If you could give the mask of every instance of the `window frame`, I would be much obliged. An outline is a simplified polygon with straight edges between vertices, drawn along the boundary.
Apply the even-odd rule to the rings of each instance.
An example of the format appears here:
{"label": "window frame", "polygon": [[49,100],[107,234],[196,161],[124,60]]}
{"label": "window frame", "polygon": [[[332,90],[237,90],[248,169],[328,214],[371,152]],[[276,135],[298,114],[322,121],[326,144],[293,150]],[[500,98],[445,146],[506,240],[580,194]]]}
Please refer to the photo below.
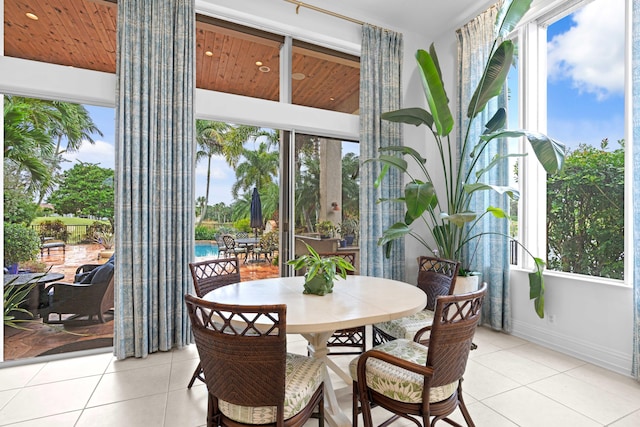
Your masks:
{"label": "window frame", "polygon": [[[514,32],[511,36],[519,41],[518,71],[519,89],[520,96],[518,104],[519,122],[522,128],[547,134],[547,26],[588,4],[592,0],[574,0],[568,1],[554,0],[532,12]],[[536,158],[529,144],[522,140],[519,145],[520,152],[528,154],[522,160],[519,173],[521,197],[518,209],[518,238],[533,254],[545,259],[547,255],[547,200],[546,173]],[[625,167],[625,193],[624,210],[625,222],[624,245],[625,251],[624,280],[551,270],[546,270],[544,274],[565,279],[619,286],[631,287],[634,251],[632,239],[632,167]],[[630,0],[625,0],[625,71],[624,110],[625,122],[624,137],[626,142],[625,159],[625,166],[632,165],[632,126],[630,114],[632,105],[631,80],[631,31]],[[512,268],[530,270],[535,267],[530,257],[523,256],[522,249],[518,248],[518,263]]]}

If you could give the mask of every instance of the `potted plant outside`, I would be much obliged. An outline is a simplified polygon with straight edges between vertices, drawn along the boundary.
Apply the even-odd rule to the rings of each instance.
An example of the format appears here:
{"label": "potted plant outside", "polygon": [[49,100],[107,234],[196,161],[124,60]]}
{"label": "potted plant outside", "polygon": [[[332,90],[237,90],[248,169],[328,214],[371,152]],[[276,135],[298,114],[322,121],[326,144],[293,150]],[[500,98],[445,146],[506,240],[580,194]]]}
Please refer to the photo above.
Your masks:
{"label": "potted plant outside", "polygon": [[309,253],[302,255],[295,259],[287,262],[290,266],[291,264],[295,270],[306,269],[305,273],[304,294],[315,294],[321,296],[332,292],[336,276],[346,279],[347,271],[355,271],[354,266],[343,258],[338,256],[321,257],[311,246],[303,242],[307,248]]}
{"label": "potted plant outside", "polygon": [[321,238],[328,238],[332,237],[332,235],[335,229],[335,225],[331,221],[327,220],[325,220],[316,224],[316,230],[320,235]]}
{"label": "potted plant outside", "polygon": [[[482,170],[473,167],[489,144],[498,144],[503,138],[524,137],[528,140],[538,160],[547,173],[555,173],[562,168],[566,150],[563,144],[544,135],[526,130],[505,130],[506,110],[500,109],[485,125],[485,131],[478,141],[470,139],[470,130],[473,122],[491,99],[502,92],[515,52],[514,42],[505,38],[515,27],[530,6],[532,0],[506,0],[501,9],[496,23],[495,38],[480,81],[467,108],[468,123],[464,138],[457,142],[450,137],[454,125],[434,45],[427,51],[417,50],[416,57],[427,101],[428,111],[421,108],[407,108],[385,113],[381,117],[389,121],[425,126],[434,137],[436,148],[425,147],[423,155],[410,147],[394,146],[379,149],[381,153],[375,160],[383,164],[382,171],[375,181],[378,186],[390,168],[395,168],[410,176],[401,199],[385,201],[403,203],[406,209],[405,220],[384,231],[377,244],[386,246],[388,256],[391,242],[409,234],[436,256],[466,262],[462,269],[469,268],[469,260],[462,260],[462,249],[467,245],[490,233],[474,230],[482,219],[508,220],[508,215],[501,209],[491,206],[483,212],[470,212],[470,201],[474,192],[495,191],[517,201],[519,194],[517,189],[493,185],[482,181],[487,171],[506,158],[498,157]],[[532,255],[522,244],[518,243],[535,261],[535,270],[529,274],[530,294],[539,317],[544,317],[544,284],[543,277],[544,261]],[[439,152],[439,170],[427,170],[425,157]],[[429,237],[418,234],[412,227],[415,221],[423,221],[430,233]],[[415,162],[421,173],[420,177],[410,174],[406,157]],[[444,176],[444,188],[435,188],[431,175]],[[469,159],[471,166],[465,173],[464,164]],[[456,160],[457,147],[463,154]]]}
{"label": "potted plant outside", "polygon": [[340,225],[338,230],[340,234],[346,241],[347,246],[352,246],[356,235],[359,230],[359,222],[355,219],[350,218],[344,220]]}
{"label": "potted plant outside", "polygon": [[4,222],[4,261],[5,267],[8,267],[13,274],[17,273],[17,263],[34,260],[40,248],[40,239],[35,231],[20,224],[8,223]]}

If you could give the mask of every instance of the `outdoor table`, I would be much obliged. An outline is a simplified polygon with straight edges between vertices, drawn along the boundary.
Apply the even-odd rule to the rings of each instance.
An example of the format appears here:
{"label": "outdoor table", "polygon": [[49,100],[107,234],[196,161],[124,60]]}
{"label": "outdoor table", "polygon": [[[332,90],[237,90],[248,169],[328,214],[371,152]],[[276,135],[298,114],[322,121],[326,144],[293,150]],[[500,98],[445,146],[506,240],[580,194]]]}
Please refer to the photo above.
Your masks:
{"label": "outdoor table", "polygon": [[247,248],[247,252],[245,256],[245,263],[247,262],[249,255],[250,252],[252,252],[254,246],[260,242],[260,238],[256,237],[249,237],[245,238],[237,238],[235,239],[236,245]]}
{"label": "outdoor table", "polygon": [[4,274],[3,277],[5,286],[14,286],[23,285],[32,282],[37,278],[37,294],[30,294],[28,300],[28,309],[34,314],[34,318],[38,313],[38,309],[48,302],[47,293],[45,287],[46,283],[55,282],[64,279],[64,274],[58,273],[24,273],[20,274]]}
{"label": "outdoor table", "polygon": [[[307,339],[309,353],[314,357],[321,359],[349,385],[352,381],[348,373],[343,371],[328,357],[327,340],[335,330],[360,326],[387,321],[413,314],[423,309],[426,304],[426,294],[414,285],[389,279],[354,275],[335,281],[333,292],[324,296],[303,294],[304,277],[273,278],[250,281],[224,286],[206,294],[204,299],[221,303],[247,305],[287,304],[287,333],[300,334]],[[328,373],[325,377],[325,415],[328,422],[332,427],[352,425],[349,419],[339,407]]]}

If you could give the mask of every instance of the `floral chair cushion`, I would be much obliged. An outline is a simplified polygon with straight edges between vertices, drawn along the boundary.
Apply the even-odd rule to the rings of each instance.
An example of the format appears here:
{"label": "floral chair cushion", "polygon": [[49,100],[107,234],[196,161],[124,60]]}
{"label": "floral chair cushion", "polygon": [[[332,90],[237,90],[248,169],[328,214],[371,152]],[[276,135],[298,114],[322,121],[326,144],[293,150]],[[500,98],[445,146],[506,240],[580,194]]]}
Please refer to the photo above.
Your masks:
{"label": "floral chair cushion", "polygon": [[[412,341],[417,331],[424,327],[429,326],[433,323],[434,312],[430,310],[423,310],[415,314],[398,319],[375,324],[375,327],[390,335],[397,338],[403,338]],[[428,338],[428,333],[422,337],[423,339]]]}
{"label": "floral chair cushion", "polygon": [[[324,380],[324,366],[321,361],[309,357],[287,353],[284,410],[284,420],[288,419],[300,412],[308,403],[317,389]],[[276,422],[276,407],[251,407],[236,405],[220,400],[219,405],[221,412],[231,419],[245,424],[267,424]]]}
{"label": "floral chair cushion", "polygon": [[[423,376],[378,359],[369,358],[367,362],[367,386],[381,394],[397,401],[409,403],[422,403],[423,381]],[[419,365],[425,365],[427,357],[428,348],[418,343],[404,339],[396,339],[373,348]],[[457,387],[457,381],[440,387],[430,388],[429,402],[438,402],[446,399],[454,393]],[[357,365],[359,357],[350,362],[349,368],[352,379],[357,382]]]}

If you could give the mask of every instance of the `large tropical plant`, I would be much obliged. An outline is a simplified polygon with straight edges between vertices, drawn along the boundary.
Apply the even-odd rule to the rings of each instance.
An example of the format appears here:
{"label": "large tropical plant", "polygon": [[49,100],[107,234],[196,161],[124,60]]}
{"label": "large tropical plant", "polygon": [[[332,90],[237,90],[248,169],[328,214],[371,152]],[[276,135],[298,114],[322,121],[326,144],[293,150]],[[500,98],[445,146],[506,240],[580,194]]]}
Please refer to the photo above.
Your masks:
{"label": "large tropical plant", "polygon": [[[382,118],[390,121],[416,125],[425,125],[435,139],[436,149],[426,146],[423,153],[439,153],[439,171],[427,169],[427,159],[412,147],[394,146],[379,149],[381,153],[375,160],[384,164],[376,182],[378,186],[390,168],[395,168],[409,175],[402,198],[386,201],[403,203],[406,208],[405,220],[386,229],[377,243],[387,246],[387,254],[393,240],[409,235],[413,237],[431,252],[445,258],[463,261],[463,267],[469,267],[469,260],[463,260],[463,247],[487,234],[501,234],[479,231],[475,228],[483,219],[493,217],[508,221],[508,216],[501,208],[489,207],[483,212],[470,211],[471,197],[477,192],[494,191],[516,200],[520,195],[516,189],[482,182],[487,172],[502,161],[506,161],[505,156],[498,156],[482,169],[475,168],[480,156],[490,144],[504,143],[505,138],[526,137],[539,161],[548,173],[554,173],[562,168],[565,155],[565,146],[545,135],[525,130],[505,130],[506,112],[502,107],[486,124],[484,133],[477,139],[471,137],[472,124],[488,102],[502,92],[515,52],[514,42],[505,38],[514,28],[529,8],[532,0],[505,0],[496,20],[495,37],[482,76],[466,110],[468,121],[463,139],[457,142],[451,138],[454,122],[433,43],[428,51],[418,49],[416,56],[429,111],[421,108],[407,108],[382,114]],[[544,260],[533,256],[523,245],[524,250],[535,260],[535,270],[529,274],[530,298],[534,300],[536,313],[542,318],[544,314],[544,285],[543,278]],[[420,235],[413,227],[417,220],[427,225],[430,236]],[[414,161],[418,166],[422,176],[411,175],[406,157]],[[444,176],[444,188],[436,188],[431,176]],[[456,159],[456,147],[460,147],[461,155]]]}

